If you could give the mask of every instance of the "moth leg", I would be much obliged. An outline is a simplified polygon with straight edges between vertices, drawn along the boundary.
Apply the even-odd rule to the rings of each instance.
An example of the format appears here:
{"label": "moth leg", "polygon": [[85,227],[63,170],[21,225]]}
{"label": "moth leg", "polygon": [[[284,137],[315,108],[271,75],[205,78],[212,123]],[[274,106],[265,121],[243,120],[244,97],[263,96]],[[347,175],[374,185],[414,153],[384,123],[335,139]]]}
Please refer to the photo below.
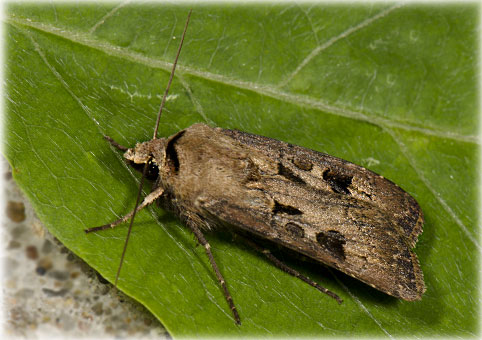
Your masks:
{"label": "moth leg", "polygon": [[240,325],[241,324],[239,315],[235,306],[231,295],[227,287],[224,279],[215,261],[209,244],[205,238],[202,232],[199,228],[193,221],[189,220],[187,224],[196,237],[198,241],[204,248],[218,280],[223,290],[225,298],[228,303],[234,317],[236,324]]}
{"label": "moth leg", "polygon": [[339,296],[327,289],[323,287],[314,281],[307,277],[303,275],[294,269],[288,266],[279,260],[274,256],[267,249],[263,248],[254,242],[236,233],[235,235],[240,238],[250,246],[263,255],[269,260],[277,267],[287,273],[295,277],[300,279],[305,282],[317,289],[321,292],[331,297],[341,304],[343,301]]}
{"label": "moth leg", "polygon": [[[96,227],[90,228],[83,230],[87,233],[113,228],[126,221],[129,220],[134,213],[134,210],[117,220],[111,223],[104,225]],[[147,206],[153,203],[156,199],[160,197],[164,191],[163,187],[158,187],[148,195],[144,199],[142,203],[137,207],[136,212],[138,212]]]}
{"label": "moth leg", "polygon": [[121,145],[115,141],[110,137],[108,136],[104,136],[104,139],[108,141],[111,145],[118,149],[122,151],[127,151],[128,149],[128,148]]}

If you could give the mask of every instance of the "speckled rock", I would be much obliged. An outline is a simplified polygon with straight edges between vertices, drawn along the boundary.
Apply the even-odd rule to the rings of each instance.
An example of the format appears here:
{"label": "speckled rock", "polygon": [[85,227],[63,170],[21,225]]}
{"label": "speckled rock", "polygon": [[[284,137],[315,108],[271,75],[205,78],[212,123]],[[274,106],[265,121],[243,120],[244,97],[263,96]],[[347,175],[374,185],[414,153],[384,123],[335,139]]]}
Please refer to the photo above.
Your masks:
{"label": "speckled rock", "polygon": [[116,290],[90,267],[57,241],[40,223],[30,205],[16,186],[8,170],[4,170],[4,187],[6,194],[5,208],[8,218],[5,226],[6,234],[4,245],[4,275],[2,279],[4,294],[5,318],[5,332],[13,337],[19,337],[31,339],[40,338],[92,338],[115,339],[125,338],[148,339],[170,338],[161,324],[142,306]]}

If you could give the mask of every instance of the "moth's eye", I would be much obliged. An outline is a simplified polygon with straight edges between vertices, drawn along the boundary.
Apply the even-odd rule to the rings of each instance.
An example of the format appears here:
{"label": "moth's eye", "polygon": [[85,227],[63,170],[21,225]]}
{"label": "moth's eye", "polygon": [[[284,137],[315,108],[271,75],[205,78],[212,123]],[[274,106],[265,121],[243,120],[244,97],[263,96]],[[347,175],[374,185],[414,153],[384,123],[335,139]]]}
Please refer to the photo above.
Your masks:
{"label": "moth's eye", "polygon": [[[147,162],[147,167],[146,178],[149,180],[156,180],[159,174],[159,170],[157,165],[152,159],[152,155]],[[135,163],[131,160],[127,160],[127,164],[128,164],[141,173],[142,173],[145,165],[145,163]]]}
{"label": "moth's eye", "polygon": [[147,169],[146,178],[149,180],[156,180],[159,174],[159,170],[157,164],[152,160],[154,159],[150,158],[147,164],[148,168]]}
{"label": "moth's eye", "polygon": [[125,160],[128,165],[129,165],[137,171],[141,173],[143,172],[144,164],[139,164],[134,162],[130,160]]}

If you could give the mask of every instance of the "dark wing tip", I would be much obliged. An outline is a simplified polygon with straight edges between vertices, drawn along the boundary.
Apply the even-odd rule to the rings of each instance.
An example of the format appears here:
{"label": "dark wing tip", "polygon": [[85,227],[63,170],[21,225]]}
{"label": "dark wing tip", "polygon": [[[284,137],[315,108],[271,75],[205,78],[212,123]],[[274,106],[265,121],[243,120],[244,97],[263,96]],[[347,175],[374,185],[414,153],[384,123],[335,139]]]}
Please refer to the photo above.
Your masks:
{"label": "dark wing tip", "polygon": [[416,255],[413,251],[410,251],[411,261],[412,265],[411,267],[413,275],[409,275],[406,277],[408,281],[404,284],[398,286],[398,290],[391,295],[393,295],[407,301],[417,301],[422,299],[422,296],[426,290],[423,273],[420,267],[418,259]]}
{"label": "dark wing tip", "polygon": [[422,210],[418,207],[418,203],[417,205],[418,209],[418,217],[412,229],[410,234],[408,236],[409,247],[414,248],[417,242],[418,238],[418,236],[422,233],[424,221],[424,218]]}

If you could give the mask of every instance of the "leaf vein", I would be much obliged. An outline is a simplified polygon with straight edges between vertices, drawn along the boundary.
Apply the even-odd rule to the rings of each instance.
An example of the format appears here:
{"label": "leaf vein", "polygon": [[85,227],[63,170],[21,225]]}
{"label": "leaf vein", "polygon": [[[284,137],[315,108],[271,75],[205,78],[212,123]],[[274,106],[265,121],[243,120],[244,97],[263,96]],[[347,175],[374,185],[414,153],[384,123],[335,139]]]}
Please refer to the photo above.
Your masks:
{"label": "leaf vein", "polygon": [[118,10],[126,5],[130,2],[130,0],[126,0],[118,5],[106,14],[89,30],[89,34],[93,34],[97,29],[100,26],[104,24],[106,20],[113,16]]}
{"label": "leaf vein", "polygon": [[[296,104],[305,107],[318,110],[323,111],[329,114],[366,122],[383,128],[390,127],[395,127],[401,129],[458,141],[476,144],[480,145],[480,140],[479,136],[461,134],[450,131],[442,130],[435,127],[421,127],[414,124],[401,121],[395,121],[377,116],[368,116],[361,112],[342,107],[331,105],[322,100],[302,95],[285,92],[273,86],[261,85],[252,82],[242,81],[189,67],[178,65],[177,69],[179,73],[184,73],[204,79],[217,82],[225,85],[247,90],[276,99]],[[103,42],[98,41],[83,33],[69,31],[41,23],[36,23],[22,19],[11,17],[6,21],[11,23],[29,27],[64,38],[91,48],[96,49],[110,55],[144,65],[165,70],[170,71],[172,67],[172,63],[150,57],[137,53]]]}
{"label": "leaf vein", "polygon": [[356,25],[349,28],[340,34],[328,40],[324,43],[314,48],[301,62],[295,69],[295,70],[277,85],[277,87],[283,87],[291,81],[311,60],[317,56],[322,52],[337,42],[346,38],[350,35],[368,26],[379,19],[384,17],[394,10],[402,6],[402,4],[400,3],[392,6],[367,19],[364,20]]}
{"label": "leaf vein", "polygon": [[402,153],[405,157],[417,175],[432,194],[447,212],[453,219],[460,228],[472,243],[480,250],[482,249],[477,240],[469,231],[467,227],[447,203],[441,196],[439,192],[436,191],[420,170],[417,165],[413,157],[410,156],[410,154],[405,145],[397,136],[395,132],[390,129],[384,129],[389,134],[399,147]]}

